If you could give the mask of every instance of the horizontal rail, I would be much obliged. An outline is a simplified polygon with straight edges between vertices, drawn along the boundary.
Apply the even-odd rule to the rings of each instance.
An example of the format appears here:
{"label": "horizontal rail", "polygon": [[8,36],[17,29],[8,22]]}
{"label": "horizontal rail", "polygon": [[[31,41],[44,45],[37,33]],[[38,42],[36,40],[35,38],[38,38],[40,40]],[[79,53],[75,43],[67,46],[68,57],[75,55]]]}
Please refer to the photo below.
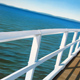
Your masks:
{"label": "horizontal rail", "polygon": [[[56,64],[54,69],[49,75],[48,75],[42,80],[50,80],[58,74],[56,73],[59,73],[66,65],[76,54],[80,49],[79,45],[80,41],[80,38],[76,40],[77,34],[79,31],[80,33],[80,29],[44,29],[42,30],[36,30],[22,31],[6,32],[0,32],[0,41],[1,43],[4,42],[16,40],[28,38],[33,38],[33,42],[31,51],[29,60],[28,65],[29,66],[26,66],[19,70],[13,73],[8,76],[1,79],[2,80],[13,80],[19,77],[25,73],[27,72],[26,76],[26,80],[28,78],[28,80],[32,80],[33,75],[35,68],[44,62],[48,60],[57,55],[58,55],[58,57],[56,61],[57,64],[58,59],[59,61],[57,65]],[[60,49],[57,50],[43,57],[38,60],[37,61],[37,57],[39,49],[40,41],[42,36],[47,35],[57,34],[61,34],[62,33],[64,34],[61,42]],[[70,54],[69,54],[70,56],[61,63],[60,62],[60,61],[62,57],[63,51],[68,48],[70,47],[73,46],[70,50]],[[68,33],[74,33],[74,34],[72,42],[67,45],[65,45],[66,43]],[[75,44],[77,43],[75,50],[72,54],[72,52],[74,45]],[[27,77],[28,74],[30,77],[30,78]],[[61,55],[60,53],[61,51]],[[62,65],[63,64],[65,65]]]}
{"label": "horizontal rail", "polygon": [[[80,40],[77,40],[76,41],[65,46],[64,48],[60,49],[57,50],[45,56],[40,59],[35,63],[29,66],[27,66],[13,73],[6,77],[0,80],[13,80],[17,78],[25,73],[33,68],[34,68],[39,65],[48,60],[55,56],[62,51],[66,49],[72,45],[78,42],[79,41],[80,41]],[[79,52],[80,47],[78,50]],[[45,78],[45,80],[46,80],[46,79]]]}
{"label": "horizontal rail", "polygon": [[43,80],[52,80],[60,71],[64,69],[64,68],[73,58],[74,57],[75,57],[80,50],[80,48],[79,47],[76,51],[76,52],[72,53],[76,55],[73,55],[68,58],[61,63],[57,68],[57,69],[54,70],[46,76]]}
{"label": "horizontal rail", "polygon": [[75,32],[75,31],[79,32],[80,30],[80,29],[44,29],[42,30],[35,30],[25,31],[21,31],[7,32],[0,32],[0,42],[4,42],[16,40],[28,38],[33,38],[35,34],[36,35],[40,35],[38,34],[45,35],[58,34],[66,32]]}

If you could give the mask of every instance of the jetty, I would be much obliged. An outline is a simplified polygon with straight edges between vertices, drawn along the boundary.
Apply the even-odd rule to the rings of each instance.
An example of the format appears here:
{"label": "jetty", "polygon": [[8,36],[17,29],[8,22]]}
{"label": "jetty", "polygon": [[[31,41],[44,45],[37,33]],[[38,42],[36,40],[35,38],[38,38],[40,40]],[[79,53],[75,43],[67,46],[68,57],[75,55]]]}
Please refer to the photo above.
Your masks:
{"label": "jetty", "polygon": [[80,80],[80,52],[78,52],[78,53],[67,65],[62,71],[58,74],[57,75],[54,79],[53,77],[53,80]]}
{"label": "jetty", "polygon": [[[32,80],[33,78],[34,72],[36,67],[40,65],[46,61],[56,56],[57,56],[55,65],[51,65],[49,66],[54,66],[54,67],[53,71],[48,74],[48,75],[43,78],[43,80],[56,80],[54,79],[61,80],[72,80],[74,79],[72,78],[77,79],[79,78],[80,80],[80,77],[78,77],[80,74],[80,52],[79,54],[80,49],[79,45],[80,41],[80,37],[79,35],[80,29],[44,29],[40,30],[36,30],[22,31],[4,32],[0,32],[0,42],[3,43],[1,42],[6,42],[16,40],[28,38],[33,38],[33,41],[30,55],[28,65],[24,67],[9,75],[4,77],[5,78],[0,79],[1,80],[14,80],[26,73],[25,80]],[[47,35],[54,35],[57,34],[62,34],[62,38],[59,49],[56,50],[43,57],[39,59],[37,59],[40,45],[41,41],[41,37]],[[62,57],[63,53],[63,51],[67,49],[68,48],[70,48],[68,55],[68,56],[65,60],[61,62]],[[73,35],[72,42],[68,44],[66,44],[66,43],[69,33],[73,33]],[[74,52],[73,50],[74,48]],[[77,46],[74,46],[75,45]]]}

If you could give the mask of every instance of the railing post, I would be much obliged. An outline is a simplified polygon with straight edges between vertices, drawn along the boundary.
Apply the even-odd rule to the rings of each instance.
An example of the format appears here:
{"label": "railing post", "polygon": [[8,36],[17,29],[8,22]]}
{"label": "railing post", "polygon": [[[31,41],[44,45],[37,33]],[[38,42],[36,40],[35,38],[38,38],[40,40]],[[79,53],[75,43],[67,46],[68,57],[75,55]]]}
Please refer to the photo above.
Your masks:
{"label": "railing post", "polygon": [[[40,43],[41,39],[41,35],[36,35],[35,37],[34,35],[33,44],[32,42],[32,47],[29,60],[28,65],[28,66],[34,64],[36,62],[38,54]],[[32,80],[34,71],[34,69],[32,69],[26,73],[26,75],[25,80]]]}
{"label": "railing post", "polygon": [[[63,35],[60,47],[60,49],[64,47],[65,46],[68,34],[68,32],[65,32]],[[63,51],[61,51],[57,56],[57,58],[55,68],[57,68],[60,64],[61,59]]]}
{"label": "railing post", "polygon": [[[80,41],[78,41],[75,48],[75,51],[78,49]],[[79,38],[77,39],[80,39],[80,35]]]}
{"label": "railing post", "polygon": [[[77,30],[75,33],[74,31],[74,37],[73,35],[72,43],[75,42],[75,41],[77,37],[77,32],[78,34]],[[73,49],[74,45],[73,44],[70,48],[69,54],[68,56],[69,58],[72,54]]]}

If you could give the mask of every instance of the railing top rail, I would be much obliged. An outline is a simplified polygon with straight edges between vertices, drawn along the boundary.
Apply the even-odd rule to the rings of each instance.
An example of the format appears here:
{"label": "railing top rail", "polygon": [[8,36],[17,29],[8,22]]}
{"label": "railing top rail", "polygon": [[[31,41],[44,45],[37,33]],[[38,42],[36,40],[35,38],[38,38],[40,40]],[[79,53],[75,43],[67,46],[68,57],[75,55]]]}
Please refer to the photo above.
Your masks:
{"label": "railing top rail", "polygon": [[33,30],[23,31],[19,31],[5,32],[0,32],[0,42],[4,42],[16,40],[21,39],[27,38],[31,38],[35,36],[36,35],[40,35],[38,34],[44,35],[57,34],[63,33],[66,32],[76,32],[74,31],[80,32],[80,29],[44,29],[40,30]]}
{"label": "railing top rail", "polygon": [[[43,29],[41,30],[35,30],[21,31],[5,32],[0,32],[0,42],[4,42],[16,40],[20,39],[29,38],[34,38],[33,40],[32,47],[29,60],[28,65],[29,66],[24,67],[21,69],[17,71],[2,79],[0,80],[13,80],[27,72],[26,78],[24,79],[31,80],[32,80],[33,75],[35,67],[36,67],[46,61],[57,55],[58,55],[57,58],[56,62],[57,64],[55,66],[54,70],[54,74],[51,74],[44,78],[44,80],[51,80],[54,75],[55,78],[55,75],[61,71],[67,64],[69,61],[70,60],[73,58],[80,49],[79,45],[80,41],[80,36],[79,39],[76,40],[78,32],[80,32],[80,29]],[[41,36],[46,35],[56,34],[60,34],[63,33],[63,35],[60,47],[59,49],[41,58],[37,60],[37,57],[39,49],[40,44]],[[71,55],[61,63],[61,58],[62,54],[65,49],[69,48],[70,46],[70,51],[69,55]],[[72,42],[66,45],[65,46],[66,42],[68,33],[72,33],[72,32],[74,33]],[[73,53],[72,52],[74,44],[75,44],[77,43],[76,47]],[[63,64],[65,65],[62,65]]]}
{"label": "railing top rail", "polygon": [[74,31],[80,32],[80,29],[42,29],[44,30],[40,30],[41,34],[43,35],[56,34],[67,32],[76,32]]}
{"label": "railing top rail", "polygon": [[[77,40],[76,41],[65,46],[64,48],[60,49],[57,50],[41,58],[35,63],[31,64],[33,65],[26,66],[20,69],[13,73],[2,79],[0,80],[13,80],[17,78],[25,73],[31,69],[36,67],[46,61],[55,56],[62,51],[66,49],[77,42],[80,41],[79,39]],[[80,49],[80,48],[79,47],[79,49]]]}

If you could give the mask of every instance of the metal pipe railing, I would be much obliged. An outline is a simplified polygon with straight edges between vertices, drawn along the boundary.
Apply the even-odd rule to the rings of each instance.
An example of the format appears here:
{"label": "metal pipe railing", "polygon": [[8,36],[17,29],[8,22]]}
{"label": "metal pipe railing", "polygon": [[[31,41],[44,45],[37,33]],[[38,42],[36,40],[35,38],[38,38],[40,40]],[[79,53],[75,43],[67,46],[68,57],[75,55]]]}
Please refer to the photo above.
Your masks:
{"label": "metal pipe railing", "polygon": [[[35,69],[35,68],[44,62],[48,60],[57,55],[58,55],[57,58],[54,70],[42,80],[50,80],[56,76],[66,65],[77,53],[78,51],[79,53],[80,48],[79,46],[80,38],[76,40],[77,34],[79,31],[80,33],[80,29],[46,29],[42,30],[39,30],[25,31],[9,32],[0,32],[0,42],[4,42],[16,40],[21,39],[28,38],[32,38],[33,36],[33,41],[31,51],[29,60],[28,64],[29,65],[13,73],[8,76],[1,79],[2,80],[13,80],[19,77],[25,73],[26,73],[26,75],[25,80],[32,80]],[[61,42],[60,49],[57,50],[45,56],[38,60],[37,59],[39,49],[41,38],[41,36],[46,35],[57,34],[61,34],[59,33],[63,33],[62,41]],[[63,61],[62,63],[60,62],[62,57],[63,51],[68,48],[71,47],[70,50],[68,58]],[[74,34],[72,42],[67,45],[65,45],[66,43],[67,37],[69,32],[70,33],[73,32]],[[73,47],[75,43],[76,44],[77,42],[76,48],[75,46],[75,50],[72,54]],[[63,64],[65,65],[62,65]]]}

